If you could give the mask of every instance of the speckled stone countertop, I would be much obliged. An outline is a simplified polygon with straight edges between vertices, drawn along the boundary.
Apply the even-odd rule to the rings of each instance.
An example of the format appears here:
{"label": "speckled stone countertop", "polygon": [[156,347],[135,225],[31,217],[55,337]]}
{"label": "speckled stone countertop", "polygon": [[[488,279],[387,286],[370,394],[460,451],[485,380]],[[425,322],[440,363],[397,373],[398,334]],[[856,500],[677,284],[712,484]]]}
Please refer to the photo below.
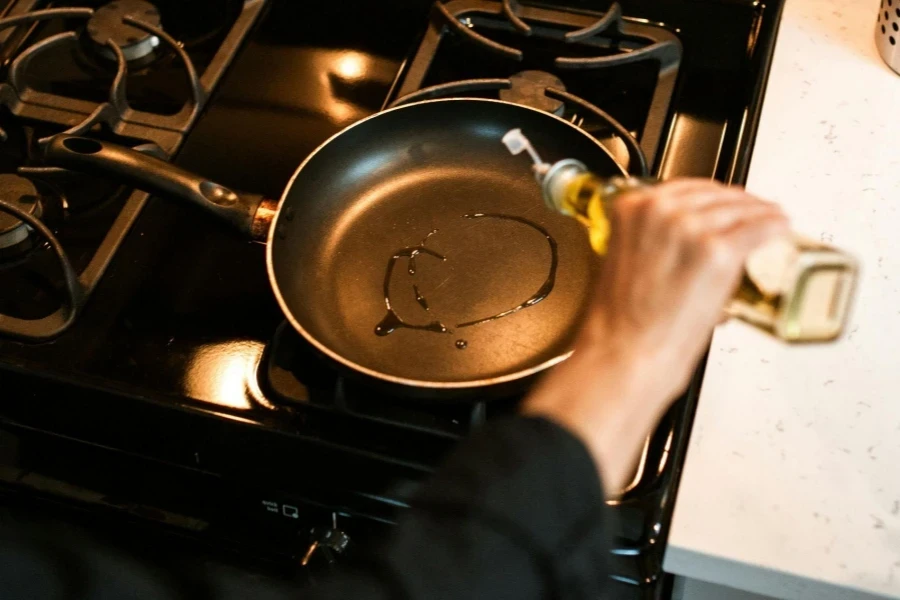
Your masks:
{"label": "speckled stone countertop", "polygon": [[876,10],[900,10],[900,0],[787,0],[748,181],[749,190],[784,204],[799,231],[853,252],[863,264],[862,282],[848,335],[838,344],[790,349],[741,324],[724,325],[715,336],[676,506],[665,564],[666,571],[778,598],[821,600],[865,598],[900,598],[900,209],[900,78],[881,61],[874,44]]}

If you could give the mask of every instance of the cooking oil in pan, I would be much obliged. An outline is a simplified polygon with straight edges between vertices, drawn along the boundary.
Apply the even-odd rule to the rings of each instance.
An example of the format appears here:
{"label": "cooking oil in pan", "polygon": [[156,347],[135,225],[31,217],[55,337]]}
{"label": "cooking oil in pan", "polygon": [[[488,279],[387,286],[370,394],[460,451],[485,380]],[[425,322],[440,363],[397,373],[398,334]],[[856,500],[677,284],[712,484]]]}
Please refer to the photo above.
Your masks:
{"label": "cooking oil in pan", "polygon": [[[857,262],[848,255],[834,248],[797,236],[770,242],[757,250],[748,258],[740,284],[726,310],[728,315],[740,319],[789,342],[813,342],[834,340],[845,329],[857,277]],[[503,142],[513,155],[525,151],[531,156],[546,204],[553,210],[575,218],[586,227],[593,249],[599,254],[605,254],[610,233],[609,209],[621,193],[641,186],[652,185],[651,181],[619,177],[603,178],[589,172],[585,165],[573,159],[566,159],[550,165],[542,161],[521,130],[515,129],[504,135]]]}
{"label": "cooking oil in pan", "polygon": [[[388,313],[375,327],[375,335],[386,336],[401,328],[422,330],[437,333],[454,333],[451,329],[438,320],[422,325],[413,325],[401,319],[394,309],[391,300],[390,285],[396,263],[404,257],[408,259],[407,273],[412,276],[417,272],[416,258],[423,254],[431,256],[442,261],[446,260],[445,256],[425,246],[428,239],[438,231],[433,229],[418,246],[402,248],[394,252],[388,263],[383,282],[384,303]],[[484,324],[501,319],[538,304],[548,297],[555,285],[558,263],[558,245],[556,241],[544,227],[527,219],[518,216],[492,213],[473,213],[462,216],[467,219],[497,219],[517,222],[536,230],[544,236],[550,249],[550,263],[547,277],[538,290],[522,303],[494,315],[458,324],[454,327],[458,329]],[[429,304],[417,285],[413,284],[412,288],[417,302],[426,312],[430,312]],[[459,338],[454,345],[460,350],[468,348],[468,341]]]}
{"label": "cooking oil in pan", "polygon": [[541,233],[547,240],[551,253],[551,261],[546,280],[533,295],[523,302],[516,306],[491,316],[459,324],[457,328],[463,328],[490,322],[512,315],[522,310],[536,305],[546,299],[552,291],[555,284],[558,262],[558,245],[556,241],[544,227],[521,217],[510,215],[487,213],[464,214],[464,218],[471,219],[490,218],[515,221],[530,227]]}
{"label": "cooking oil in pan", "polygon": [[420,292],[418,286],[414,284],[413,288],[417,303],[426,311],[430,310],[428,305],[427,300]]}
{"label": "cooking oil in pan", "polygon": [[[414,329],[442,333],[450,333],[449,329],[439,321],[435,321],[422,325],[415,325],[403,321],[395,311],[392,305],[390,295],[390,283],[396,263],[402,258],[407,257],[411,263],[419,254],[426,254],[441,260],[447,260],[444,256],[420,244],[420,246],[403,248],[394,253],[388,263],[383,283],[384,300],[387,314],[375,327],[374,333],[379,336],[386,336],[401,328]],[[424,297],[419,296],[417,287],[416,289],[417,299],[421,305],[427,309],[427,302]],[[410,271],[414,272],[413,268],[409,267]]]}

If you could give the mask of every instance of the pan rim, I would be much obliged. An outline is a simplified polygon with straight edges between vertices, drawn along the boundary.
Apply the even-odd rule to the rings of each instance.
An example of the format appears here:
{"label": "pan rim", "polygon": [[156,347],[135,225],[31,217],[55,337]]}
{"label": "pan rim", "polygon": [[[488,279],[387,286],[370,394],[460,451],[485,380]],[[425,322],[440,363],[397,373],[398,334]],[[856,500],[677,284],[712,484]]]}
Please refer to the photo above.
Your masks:
{"label": "pan rim", "polygon": [[276,210],[276,218],[269,228],[266,245],[266,257],[267,271],[271,287],[284,316],[294,329],[319,351],[344,366],[364,375],[389,383],[411,387],[438,390],[473,390],[521,380],[546,370],[570,358],[574,352],[574,348],[531,367],[496,377],[463,381],[438,381],[414,379],[393,375],[372,369],[349,359],[328,347],[302,326],[287,305],[274,272],[273,252],[276,228],[281,217],[281,210],[302,171],[324,148],[348,131],[369,121],[390,113],[421,105],[448,102],[468,102],[502,104],[537,113],[570,127],[592,142],[611,159],[625,177],[629,175],[615,159],[608,149],[582,129],[556,115],[528,106],[497,99],[470,97],[456,97],[425,100],[398,106],[381,111],[355,122],[331,136],[310,153],[297,168],[284,189]]}

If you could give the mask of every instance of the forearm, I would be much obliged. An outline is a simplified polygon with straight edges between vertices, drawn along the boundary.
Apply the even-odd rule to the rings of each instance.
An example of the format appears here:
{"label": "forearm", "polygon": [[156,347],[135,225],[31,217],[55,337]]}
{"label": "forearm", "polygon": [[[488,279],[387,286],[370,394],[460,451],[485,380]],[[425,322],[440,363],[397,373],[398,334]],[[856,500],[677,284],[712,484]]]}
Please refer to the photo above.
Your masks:
{"label": "forearm", "polygon": [[582,344],[572,357],[549,374],[526,400],[523,411],[526,415],[540,416],[556,422],[580,438],[589,450],[606,486],[607,496],[614,495],[623,488],[631,476],[644,441],[657,424],[669,403],[671,391],[657,384],[659,372],[665,366],[653,364],[650,358],[637,356],[600,344]]}

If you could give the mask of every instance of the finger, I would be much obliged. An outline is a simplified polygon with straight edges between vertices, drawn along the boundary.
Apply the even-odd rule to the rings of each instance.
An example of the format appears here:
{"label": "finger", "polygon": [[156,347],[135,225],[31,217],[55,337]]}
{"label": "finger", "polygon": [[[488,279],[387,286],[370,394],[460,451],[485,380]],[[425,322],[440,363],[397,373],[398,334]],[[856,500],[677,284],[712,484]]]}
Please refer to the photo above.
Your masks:
{"label": "finger", "polygon": [[743,220],[721,234],[721,239],[731,246],[734,251],[741,257],[743,262],[750,253],[764,243],[779,236],[789,234],[788,220],[782,215],[767,215],[751,219]]}
{"label": "finger", "polygon": [[643,195],[636,198],[638,205],[646,209],[652,214],[662,217],[667,217],[673,214],[695,210],[714,204],[722,202],[743,202],[758,200],[740,188],[730,188],[717,183],[706,181],[693,181],[661,186],[653,190],[643,190]]}
{"label": "finger", "polygon": [[687,210],[701,209],[714,204],[729,203],[761,202],[761,200],[739,188],[733,188],[721,186],[707,186],[709,187],[697,188],[683,191],[673,195],[680,209]]}
{"label": "finger", "polygon": [[743,222],[769,217],[776,218],[784,218],[784,214],[778,205],[765,201],[741,199],[737,200],[720,200],[683,216],[684,222],[689,231],[697,235],[725,231]]}
{"label": "finger", "polygon": [[712,188],[723,189],[727,189],[725,185],[715,180],[702,178],[678,178],[665,181],[656,185],[657,189],[679,194],[684,193],[689,193],[699,190]]}
{"label": "finger", "polygon": [[628,190],[620,199],[626,204],[652,204],[658,201],[666,202],[675,200],[682,201],[687,198],[699,195],[709,196],[730,189],[714,181],[703,179],[691,178],[689,179],[676,179],[663,182],[650,186],[642,186]]}
{"label": "finger", "polygon": [[742,186],[732,185],[726,185],[715,180],[696,178],[681,178],[666,181],[657,185],[656,188],[667,194],[682,196],[708,192],[719,193],[748,194]]}

